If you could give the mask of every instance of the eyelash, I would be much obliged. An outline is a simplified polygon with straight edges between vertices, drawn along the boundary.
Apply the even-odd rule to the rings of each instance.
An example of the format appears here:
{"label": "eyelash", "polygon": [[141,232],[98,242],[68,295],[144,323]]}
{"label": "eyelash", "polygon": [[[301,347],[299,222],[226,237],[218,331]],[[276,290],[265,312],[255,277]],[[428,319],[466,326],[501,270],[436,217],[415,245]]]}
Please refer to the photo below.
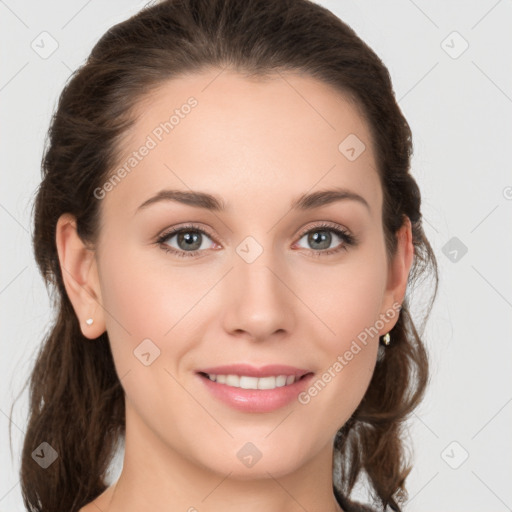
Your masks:
{"label": "eyelash", "polygon": [[[328,256],[343,251],[347,251],[352,246],[357,246],[358,240],[356,237],[345,230],[327,223],[322,223],[302,232],[299,236],[299,240],[305,235],[311,232],[320,231],[329,231],[334,233],[342,240],[342,244],[336,248],[325,250],[309,250],[314,257]],[[179,251],[168,246],[164,242],[174,235],[181,232],[194,231],[206,235],[213,240],[214,238],[210,233],[197,225],[193,224],[188,224],[168,231],[159,236],[156,242],[166,253],[171,253],[179,257],[194,257],[203,250],[187,251]]]}

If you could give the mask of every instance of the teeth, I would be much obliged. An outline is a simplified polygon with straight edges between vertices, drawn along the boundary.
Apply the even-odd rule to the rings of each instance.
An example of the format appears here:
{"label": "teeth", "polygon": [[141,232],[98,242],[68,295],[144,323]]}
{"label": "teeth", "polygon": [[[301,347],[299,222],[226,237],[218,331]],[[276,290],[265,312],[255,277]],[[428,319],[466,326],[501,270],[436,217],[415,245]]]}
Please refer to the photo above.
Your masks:
{"label": "teeth", "polygon": [[[287,383],[287,377],[283,375],[276,377],[276,387],[281,387],[286,385]],[[291,383],[296,379],[292,376],[290,376],[291,380]]]}
{"label": "teeth", "polygon": [[240,387],[244,389],[258,389],[258,378],[254,377],[245,376],[241,376],[239,379],[238,387]]}
{"label": "teeth", "polygon": [[225,384],[229,386],[236,387],[240,387],[240,377],[235,375],[227,375],[226,378]]}
{"label": "teeth", "polygon": [[215,382],[228,385],[228,386],[246,389],[253,389],[268,390],[293,384],[297,380],[294,375],[286,376],[287,375],[272,376],[260,378],[248,376],[241,376],[229,374],[230,375],[223,375],[207,374],[209,379]]}
{"label": "teeth", "polygon": [[276,377],[270,376],[271,377],[266,377],[257,379],[258,381],[258,389],[273,389],[277,387],[276,384]]}

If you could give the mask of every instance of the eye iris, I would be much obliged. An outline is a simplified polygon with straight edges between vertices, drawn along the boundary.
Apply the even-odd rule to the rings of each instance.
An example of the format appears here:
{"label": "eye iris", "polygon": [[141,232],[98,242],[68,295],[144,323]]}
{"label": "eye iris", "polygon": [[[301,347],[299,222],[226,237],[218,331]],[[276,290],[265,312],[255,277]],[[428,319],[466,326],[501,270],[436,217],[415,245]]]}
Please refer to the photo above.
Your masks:
{"label": "eye iris", "polygon": [[321,247],[315,247],[321,249],[326,249],[330,247],[332,237],[329,231],[323,231],[317,230],[319,231],[312,232],[308,237],[308,243],[320,243]]}
{"label": "eye iris", "polygon": [[[193,231],[186,231],[178,234],[178,246],[182,249],[198,250],[201,246],[201,234],[197,232]],[[185,242],[187,244],[183,247],[181,244],[181,242]]]}

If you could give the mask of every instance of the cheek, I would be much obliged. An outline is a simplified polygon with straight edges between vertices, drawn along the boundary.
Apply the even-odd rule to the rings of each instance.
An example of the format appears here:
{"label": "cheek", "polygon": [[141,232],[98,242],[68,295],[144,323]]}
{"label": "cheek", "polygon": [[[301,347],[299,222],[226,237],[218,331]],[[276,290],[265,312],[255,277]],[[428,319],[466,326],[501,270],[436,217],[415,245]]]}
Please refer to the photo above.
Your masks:
{"label": "cheek", "polygon": [[345,260],[341,264],[334,266],[308,263],[308,268],[295,271],[297,276],[301,276],[297,288],[304,299],[310,305],[319,318],[329,329],[322,330],[328,335],[319,339],[329,340],[328,352],[338,351],[362,332],[375,325],[380,313],[386,287],[387,273],[387,263],[383,243],[378,243],[378,237],[376,243],[346,254]]}
{"label": "cheek", "polygon": [[118,323],[122,323],[126,330],[139,335],[161,337],[173,327],[201,297],[207,284],[196,271],[187,269],[178,265],[173,266],[166,263],[165,253],[157,248],[140,250],[135,249],[122,254],[114,249],[105,252],[101,265],[102,301],[105,308],[111,315],[108,321],[114,330],[118,329]]}
{"label": "cheek", "polygon": [[212,270],[200,271],[166,262],[164,252],[158,249],[119,251],[115,247],[122,247],[123,243],[112,243],[104,252],[101,260],[100,275],[102,302],[105,312],[106,326],[119,376],[132,369],[140,370],[140,365],[136,358],[139,351],[158,355],[154,365],[167,367],[172,371],[179,360],[190,348],[194,333],[199,327],[198,316],[205,313],[202,298],[207,290],[213,287],[218,278]]}
{"label": "cheek", "polygon": [[[322,370],[315,377],[311,385],[299,401],[306,407],[311,407],[311,415],[318,418],[323,418],[332,423],[331,427],[335,430],[344,423],[358,406],[366,391],[374,371],[378,347],[378,329],[376,325],[380,315],[387,277],[387,264],[383,245],[376,244],[372,247],[359,251],[333,272],[333,268],[323,268],[317,272],[315,281],[319,286],[309,295],[309,299],[315,306],[315,311],[332,332],[326,336],[317,336],[317,347],[324,355]],[[311,278],[307,279],[311,286]]]}
{"label": "cheek", "polygon": [[[103,307],[105,311],[106,325],[117,375],[121,380],[127,399],[140,416],[148,418],[148,423],[159,424],[163,431],[171,424],[176,410],[168,405],[170,396],[177,408],[185,408],[190,401],[190,397],[177,385],[173,377],[178,375],[177,369],[182,356],[190,349],[191,331],[190,319],[194,317],[191,309],[204,292],[192,275],[178,268],[162,268],[161,260],[148,261],[154,257],[151,250],[149,256],[141,251],[127,251],[122,254],[113,247],[105,251],[101,261],[100,274]],[[162,411],[157,420],[153,417],[154,410]]]}

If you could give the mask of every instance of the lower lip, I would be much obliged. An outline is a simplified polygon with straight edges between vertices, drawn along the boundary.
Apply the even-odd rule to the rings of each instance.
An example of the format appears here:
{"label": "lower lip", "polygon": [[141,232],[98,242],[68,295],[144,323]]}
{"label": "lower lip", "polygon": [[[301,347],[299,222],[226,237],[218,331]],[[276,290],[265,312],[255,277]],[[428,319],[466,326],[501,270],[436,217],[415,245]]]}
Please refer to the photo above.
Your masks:
{"label": "lower lip", "polygon": [[210,392],[217,398],[233,408],[244,412],[255,413],[259,413],[270,412],[282,408],[297,399],[298,394],[302,392],[308,386],[309,382],[314,375],[311,373],[290,385],[279,387],[269,390],[264,390],[244,389],[218,383],[211,380],[206,376],[199,374],[198,375]]}

